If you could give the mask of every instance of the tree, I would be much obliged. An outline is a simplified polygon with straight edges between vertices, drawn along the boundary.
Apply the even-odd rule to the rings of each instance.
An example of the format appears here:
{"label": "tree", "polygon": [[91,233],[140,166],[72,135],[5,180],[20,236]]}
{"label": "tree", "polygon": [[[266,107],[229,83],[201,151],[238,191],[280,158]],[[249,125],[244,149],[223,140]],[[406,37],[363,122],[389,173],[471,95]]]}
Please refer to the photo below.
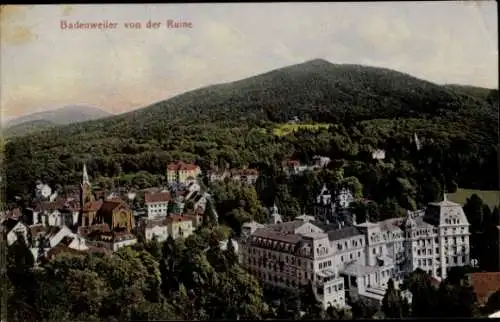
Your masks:
{"label": "tree", "polygon": [[382,301],[382,310],[387,318],[401,318],[403,315],[402,299],[398,291],[395,289],[393,280],[391,278],[388,282],[388,287]]}
{"label": "tree", "polygon": [[229,268],[230,268],[235,265],[238,261],[238,256],[235,249],[233,242],[233,241],[230,237],[227,241],[227,249],[225,253],[226,261]]}
{"label": "tree", "polygon": [[210,200],[211,199],[208,199],[205,208],[205,212],[203,213],[202,224],[203,227],[211,228],[215,226],[217,223],[217,219],[214,209],[215,211],[214,206]]}

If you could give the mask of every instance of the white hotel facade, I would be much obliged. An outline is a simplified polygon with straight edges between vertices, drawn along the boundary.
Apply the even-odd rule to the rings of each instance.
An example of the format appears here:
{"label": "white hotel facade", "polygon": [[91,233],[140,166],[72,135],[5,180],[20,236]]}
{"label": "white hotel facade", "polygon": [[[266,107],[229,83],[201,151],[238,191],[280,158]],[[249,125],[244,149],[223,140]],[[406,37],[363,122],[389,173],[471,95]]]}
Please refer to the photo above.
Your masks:
{"label": "white hotel facade", "polygon": [[444,279],[448,269],[454,266],[462,266],[470,264],[469,224],[460,204],[448,201],[445,196],[443,201],[429,204],[424,210],[408,214],[406,218],[395,218],[375,223],[368,222],[357,223],[353,217],[353,224],[349,226],[328,225],[314,221],[301,220],[265,225],[252,222],[243,225],[239,253],[241,263],[252,273],[267,285],[282,288],[295,289],[312,281],[316,294],[326,308],[330,305],[340,307],[346,306],[347,294],[353,301],[359,297],[380,302],[385,292],[388,280],[392,278],[397,284],[403,280],[404,276],[418,268],[422,269],[435,278]]}

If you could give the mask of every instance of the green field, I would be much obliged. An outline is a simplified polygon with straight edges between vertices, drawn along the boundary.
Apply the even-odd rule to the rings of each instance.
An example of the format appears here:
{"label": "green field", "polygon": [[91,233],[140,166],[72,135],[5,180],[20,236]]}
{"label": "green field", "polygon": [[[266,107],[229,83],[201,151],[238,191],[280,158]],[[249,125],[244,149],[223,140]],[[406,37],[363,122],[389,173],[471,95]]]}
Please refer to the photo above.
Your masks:
{"label": "green field", "polygon": [[496,206],[498,206],[500,201],[500,191],[496,190],[492,190],[488,191],[484,190],[460,189],[458,189],[455,193],[451,194],[451,193],[447,194],[447,198],[452,201],[460,204],[464,205],[467,198],[468,198],[474,194],[476,194],[482,199],[484,203],[488,204],[492,209]]}
{"label": "green field", "polygon": [[277,136],[284,136],[289,134],[299,129],[306,129],[317,130],[321,128],[328,128],[332,125],[330,124],[321,123],[317,124],[303,124],[285,123],[287,124],[282,124],[273,129],[273,134]]}

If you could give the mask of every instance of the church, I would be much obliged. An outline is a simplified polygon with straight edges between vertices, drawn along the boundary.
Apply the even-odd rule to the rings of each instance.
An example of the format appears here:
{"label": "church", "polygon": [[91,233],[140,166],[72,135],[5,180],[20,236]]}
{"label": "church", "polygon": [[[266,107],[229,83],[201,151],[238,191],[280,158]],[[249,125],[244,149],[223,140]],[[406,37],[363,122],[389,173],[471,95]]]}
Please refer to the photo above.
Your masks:
{"label": "church", "polygon": [[86,166],[84,163],[83,170],[83,179],[80,188],[80,217],[79,224],[80,228],[106,224],[111,231],[124,231],[131,232],[134,227],[134,218],[133,213],[129,206],[122,199],[102,199],[96,200],[92,191],[92,187],[88,175]]}

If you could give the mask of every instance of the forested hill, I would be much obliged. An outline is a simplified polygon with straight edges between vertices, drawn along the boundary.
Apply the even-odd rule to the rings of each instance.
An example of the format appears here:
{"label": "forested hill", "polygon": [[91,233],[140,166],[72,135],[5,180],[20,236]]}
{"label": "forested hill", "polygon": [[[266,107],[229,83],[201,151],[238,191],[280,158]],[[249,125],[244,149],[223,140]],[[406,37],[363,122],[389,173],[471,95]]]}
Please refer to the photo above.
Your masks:
{"label": "forested hill", "polygon": [[166,101],[159,102],[132,114],[141,119],[146,115],[152,118],[164,117],[165,113],[172,113],[173,119],[182,122],[197,122],[201,119],[205,121],[237,121],[246,120],[250,122],[265,120],[276,122],[285,122],[295,115],[302,120],[309,120],[333,123],[350,119],[356,120],[378,118],[409,117],[431,117],[453,112],[468,114],[472,110],[480,110],[485,101],[467,93],[421,80],[406,74],[387,69],[355,65],[337,65],[320,59],[280,69],[231,83],[215,85],[189,92]]}
{"label": "forested hill", "polygon": [[[229,163],[234,166],[242,166],[267,160],[277,162],[280,158],[307,153],[321,153],[338,159],[355,158],[360,145],[371,148],[384,147],[391,154],[388,140],[397,140],[398,157],[405,157],[400,150],[408,148],[408,140],[416,131],[435,142],[438,153],[451,158],[450,143],[462,147],[455,153],[467,154],[466,158],[449,169],[451,178],[461,177],[463,171],[469,171],[468,177],[479,167],[486,167],[484,178],[480,175],[471,186],[492,185],[491,165],[485,166],[483,162],[494,162],[498,131],[498,106],[480,97],[452,87],[438,85],[393,70],[355,65],[340,65],[321,60],[313,60],[300,64],[278,69],[239,81],[211,86],[192,91],[132,112],[103,119],[44,130],[22,138],[13,138],[6,146],[6,159],[9,199],[13,194],[27,192],[38,178],[54,184],[74,183],[80,175],[81,162],[85,160],[94,176],[114,177],[143,170],[155,175],[164,174],[166,163],[178,158],[193,160],[197,157],[207,164]],[[297,133],[290,137],[275,137],[271,130],[278,123],[286,122],[296,116],[303,122],[333,123],[341,126],[325,130],[320,139],[304,139]],[[341,136],[350,155],[343,155],[330,145]]]}

